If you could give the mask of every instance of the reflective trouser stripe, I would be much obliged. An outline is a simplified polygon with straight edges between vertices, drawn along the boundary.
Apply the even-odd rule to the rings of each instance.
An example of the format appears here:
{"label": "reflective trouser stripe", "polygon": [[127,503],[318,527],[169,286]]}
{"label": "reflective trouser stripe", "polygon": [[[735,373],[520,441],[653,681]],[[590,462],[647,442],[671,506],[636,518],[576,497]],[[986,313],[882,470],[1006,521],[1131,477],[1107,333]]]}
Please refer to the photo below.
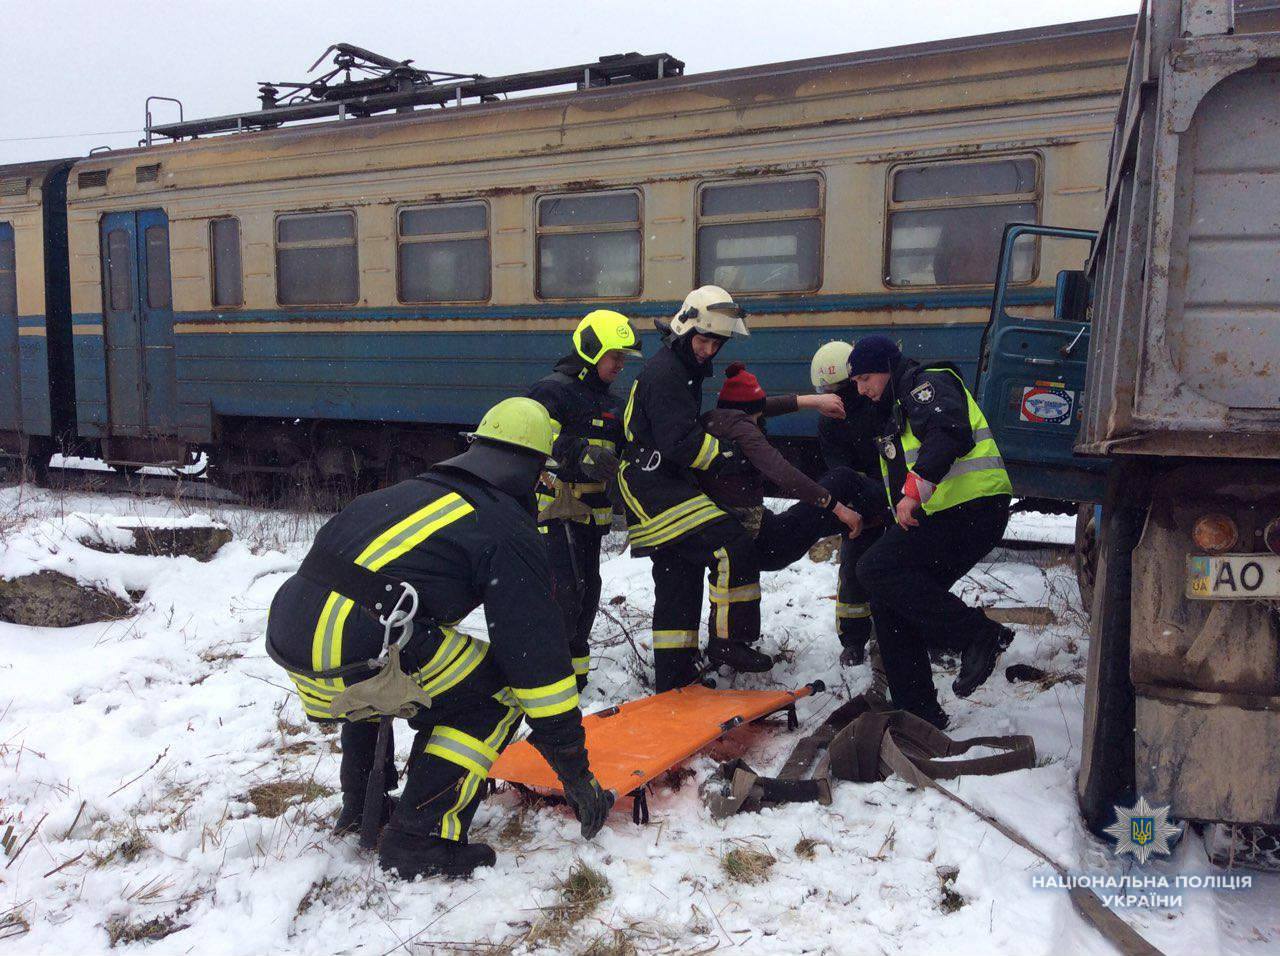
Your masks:
{"label": "reflective trouser stripe", "polygon": [[698,630],[665,629],[667,630],[653,630],[653,650],[664,650],[698,648]]}
{"label": "reflective trouser stripe", "polygon": [[[713,552],[717,562],[717,576],[716,583],[710,588],[713,593],[718,590],[722,593],[727,593],[729,589],[730,567],[730,559],[726,548],[722,547]],[[714,602],[715,606],[716,636],[723,640],[727,638],[729,630],[729,602]]]}
{"label": "reflective trouser stripe", "polygon": [[762,596],[759,583],[753,583],[725,589],[715,585],[710,587],[710,600],[714,603],[733,603],[757,600]]}
{"label": "reflective trouser stripe", "polygon": [[436,726],[426,746],[426,753],[435,755],[458,765],[473,773],[487,776],[489,770],[498,755],[497,751],[483,741],[448,726]]}
{"label": "reflective trouser stripe", "polygon": [[871,611],[869,603],[857,603],[853,604],[837,602],[836,607],[836,615],[837,619],[858,619],[870,617]]}
{"label": "reflective trouser stripe", "polygon": [[534,688],[511,687],[522,710],[531,718],[549,717],[566,712],[578,706],[578,695],[576,675],[571,675],[553,683]]}
{"label": "reflective trouser stripe", "polygon": [[312,718],[320,720],[335,719],[332,710],[332,702],[337,693],[333,692],[319,692],[304,684],[305,679],[291,672],[287,672],[294,683],[305,713]]}
{"label": "reflective trouser stripe", "polygon": [[355,603],[332,590],[328,596],[319,617],[313,637],[312,654],[312,669],[316,671],[328,670],[340,666],[344,624]]}
{"label": "reflective trouser stripe", "polygon": [[576,657],[572,658],[572,665],[576,676],[584,676],[588,674],[590,670],[590,656]]}
{"label": "reflective trouser stripe", "polygon": [[691,464],[692,468],[696,470],[704,470],[710,466],[712,462],[719,453],[720,449],[718,439],[708,433],[704,433],[704,438],[697,454]]}
{"label": "reflective trouser stripe", "polygon": [[609,508],[601,508],[593,509],[593,519],[596,525],[606,527],[612,524],[613,518],[613,511],[611,507]]}
{"label": "reflective trouser stripe", "polygon": [[424,751],[464,768],[468,772],[460,783],[457,800],[441,817],[440,834],[442,838],[456,841],[462,838],[461,812],[472,802],[498,754],[498,749],[520,715],[520,711],[508,705],[508,713],[500,720],[491,734],[483,741],[450,727],[436,727]]}
{"label": "reflective trouser stripe", "polygon": [[622,495],[627,506],[642,524],[650,519],[632,492],[626,480],[625,475],[628,465],[624,462],[620,468],[618,475],[618,482],[619,490]]}

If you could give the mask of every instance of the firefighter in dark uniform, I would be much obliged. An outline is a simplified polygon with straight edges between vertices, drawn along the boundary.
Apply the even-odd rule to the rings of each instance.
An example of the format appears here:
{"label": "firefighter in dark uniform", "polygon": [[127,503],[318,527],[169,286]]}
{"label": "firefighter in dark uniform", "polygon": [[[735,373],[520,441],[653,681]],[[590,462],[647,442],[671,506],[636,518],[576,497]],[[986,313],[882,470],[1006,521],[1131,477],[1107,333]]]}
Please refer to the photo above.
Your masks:
{"label": "firefighter in dark uniform", "polygon": [[[348,697],[375,683],[369,661],[388,655],[385,609],[359,594],[363,579],[385,580],[388,591],[417,595],[412,626],[392,648],[398,668],[382,667],[375,679],[394,678],[408,687],[410,724],[417,732],[400,801],[370,811],[391,812],[380,845],[380,866],[409,880],[418,875],[463,876],[496,860],[492,848],[466,840],[488,771],[523,719],[530,721],[530,738],[558,775],[589,839],[602,825],[613,795],[602,791],[589,768],[576,685],[559,610],[551,597],[546,554],[533,517],[533,489],[553,443],[547,410],[526,397],[502,401],[483,417],[466,451],[418,477],[359,497],[323,526],[299,572],[284,583],[272,603],[267,631],[267,652],[289,672],[309,718],[341,721],[343,807],[338,828],[351,827],[362,815],[376,754],[377,721],[344,718],[362,712],[346,709]],[[483,603],[489,641],[477,640],[454,628],[457,622]],[[394,772],[383,789],[394,789]]]}
{"label": "firefighter in dark uniform", "polygon": [[[863,475],[880,482],[879,458],[875,438],[879,433],[879,417],[872,402],[859,394],[855,383],[848,376],[848,359],[853,345],[839,341],[827,343],[818,349],[811,362],[811,383],[819,394],[834,394],[841,399],[845,413],[842,418],[824,417],[818,423],[819,446],[827,469],[850,468]],[[855,538],[841,537],[836,610],[836,628],[841,647],[840,663],[844,666],[859,666],[865,661],[867,643],[872,634],[871,607],[864,589],[858,580],[855,569],[858,560],[879,538],[885,523],[868,520],[862,534]]]}
{"label": "firefighter in dark uniform", "polygon": [[580,691],[586,687],[590,665],[589,639],[598,608],[601,586],[599,569],[601,540],[611,527],[613,512],[606,488],[617,475],[622,437],[621,402],[610,390],[627,357],[641,355],[635,333],[625,316],[612,310],[595,310],[582,319],[573,334],[573,352],[560,360],[551,374],[538,381],[526,394],[546,407],[558,433],[553,454],[556,463],[538,486],[539,529],[548,548],[555,597],[564,617],[572,660]]}
{"label": "firefighter in dark uniform", "polygon": [[952,687],[957,696],[967,697],[992,674],[997,658],[1013,638],[1013,632],[965,603],[949,589],[1000,542],[1008,520],[1011,484],[989,425],[956,370],[946,367],[928,367],[904,358],[888,336],[872,335],[857,341],[849,357],[849,372],[862,395],[876,402],[884,417],[878,441],[882,473],[895,521],[857,562],[856,575],[869,594],[880,649],[894,704],[944,728],[948,718],[938,703],[926,648],[930,634],[948,632],[961,647],[961,667]]}
{"label": "firefighter in dark uniform", "polygon": [[631,390],[623,418],[626,443],[617,482],[625,507],[632,555],[652,557],[654,586],[653,637],[656,688],[660,692],[689,684],[696,679],[702,597],[702,571],[708,567],[711,603],[707,655],[710,662],[749,672],[769,671],[773,660],[751,647],[759,639],[759,569],[752,539],[740,523],[701,491],[693,474],[720,468],[733,452],[705,430],[700,420],[702,383],[712,373],[712,359],[729,337],[748,334],[742,310],[723,289],[706,285],[689,294],[671,323],[662,348],[647,360]]}

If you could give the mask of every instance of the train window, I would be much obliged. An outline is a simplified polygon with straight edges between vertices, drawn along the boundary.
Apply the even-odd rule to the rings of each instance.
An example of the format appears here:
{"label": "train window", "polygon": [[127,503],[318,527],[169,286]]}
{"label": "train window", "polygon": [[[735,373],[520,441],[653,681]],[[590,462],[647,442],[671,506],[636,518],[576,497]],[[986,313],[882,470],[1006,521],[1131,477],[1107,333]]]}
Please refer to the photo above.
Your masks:
{"label": "train window", "polygon": [[239,220],[234,218],[214,219],[210,224],[210,239],[212,270],[212,304],[216,307],[238,307],[243,305],[242,265]]}
{"label": "train window", "polygon": [[292,305],[352,304],[358,300],[358,268],[355,215],[351,212],[295,214],[279,216],[276,225],[277,296],[279,304]]}
{"label": "train window", "polygon": [[[1010,222],[1036,222],[1038,213],[1038,164],[1033,157],[1014,158],[960,163],[937,163],[897,168],[892,175],[889,203],[886,284],[903,286],[992,284],[1004,225]],[[1015,246],[1011,274],[1013,281],[1026,282],[1034,278],[1036,247],[1034,240],[1029,237]]]}
{"label": "train window", "polygon": [[171,307],[171,290],[168,233],[167,226],[155,225],[147,228],[144,234],[146,253],[147,285],[148,306],[152,308],[166,309]]}
{"label": "train window", "polygon": [[627,190],[588,194],[543,196],[537,200],[538,295],[543,298],[617,298],[638,296],[641,288],[641,213],[639,192]]}
{"label": "train window", "polygon": [[465,202],[401,209],[398,218],[398,251],[399,297],[402,302],[484,301],[490,297],[490,264],[488,208],[484,202]]}
{"label": "train window", "polygon": [[820,180],[812,177],[801,179],[750,181],[704,185],[700,191],[697,237],[697,284],[716,284],[732,292],[792,292],[817,290],[821,281],[822,196]]}
{"label": "train window", "polygon": [[15,244],[13,228],[10,223],[0,222],[0,314],[9,317],[17,317]]}
{"label": "train window", "polygon": [[111,311],[131,311],[133,307],[133,260],[132,237],[128,231],[121,229],[116,229],[109,232],[107,237],[108,255],[107,259],[108,275],[108,285]]}

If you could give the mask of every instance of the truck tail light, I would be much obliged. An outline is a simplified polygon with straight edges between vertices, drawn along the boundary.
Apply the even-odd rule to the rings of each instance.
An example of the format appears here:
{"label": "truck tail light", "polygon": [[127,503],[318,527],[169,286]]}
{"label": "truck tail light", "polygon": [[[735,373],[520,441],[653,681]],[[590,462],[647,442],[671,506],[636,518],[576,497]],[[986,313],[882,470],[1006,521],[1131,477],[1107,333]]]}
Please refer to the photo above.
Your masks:
{"label": "truck tail light", "polygon": [[1224,515],[1212,512],[1199,518],[1193,527],[1192,538],[1199,549],[1211,552],[1225,552],[1235,545],[1238,539],[1238,530],[1234,520]]}
{"label": "truck tail light", "polygon": [[1276,554],[1280,554],[1280,516],[1270,522],[1266,527],[1263,534],[1265,546],[1272,552]]}

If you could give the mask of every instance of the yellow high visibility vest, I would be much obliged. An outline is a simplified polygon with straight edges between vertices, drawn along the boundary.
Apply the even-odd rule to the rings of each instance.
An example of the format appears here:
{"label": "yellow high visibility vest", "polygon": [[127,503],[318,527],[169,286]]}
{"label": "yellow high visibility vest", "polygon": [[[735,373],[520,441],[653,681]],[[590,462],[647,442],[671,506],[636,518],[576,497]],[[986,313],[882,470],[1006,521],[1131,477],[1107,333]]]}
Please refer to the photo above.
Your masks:
{"label": "yellow high visibility vest", "polygon": [[[922,506],[925,514],[933,514],[977,498],[1012,494],[1012,486],[1002,458],[988,423],[980,408],[958,375],[956,376],[966,397],[970,425],[975,443],[970,452],[956,460],[937,486],[929,501]],[[909,419],[904,414],[904,427],[900,438],[907,469],[913,469],[922,444],[912,431]],[[889,474],[886,460],[882,453],[880,463],[891,508],[895,503],[895,497],[901,490],[889,487]],[[946,371],[956,375],[951,369],[930,368],[925,371]]]}

